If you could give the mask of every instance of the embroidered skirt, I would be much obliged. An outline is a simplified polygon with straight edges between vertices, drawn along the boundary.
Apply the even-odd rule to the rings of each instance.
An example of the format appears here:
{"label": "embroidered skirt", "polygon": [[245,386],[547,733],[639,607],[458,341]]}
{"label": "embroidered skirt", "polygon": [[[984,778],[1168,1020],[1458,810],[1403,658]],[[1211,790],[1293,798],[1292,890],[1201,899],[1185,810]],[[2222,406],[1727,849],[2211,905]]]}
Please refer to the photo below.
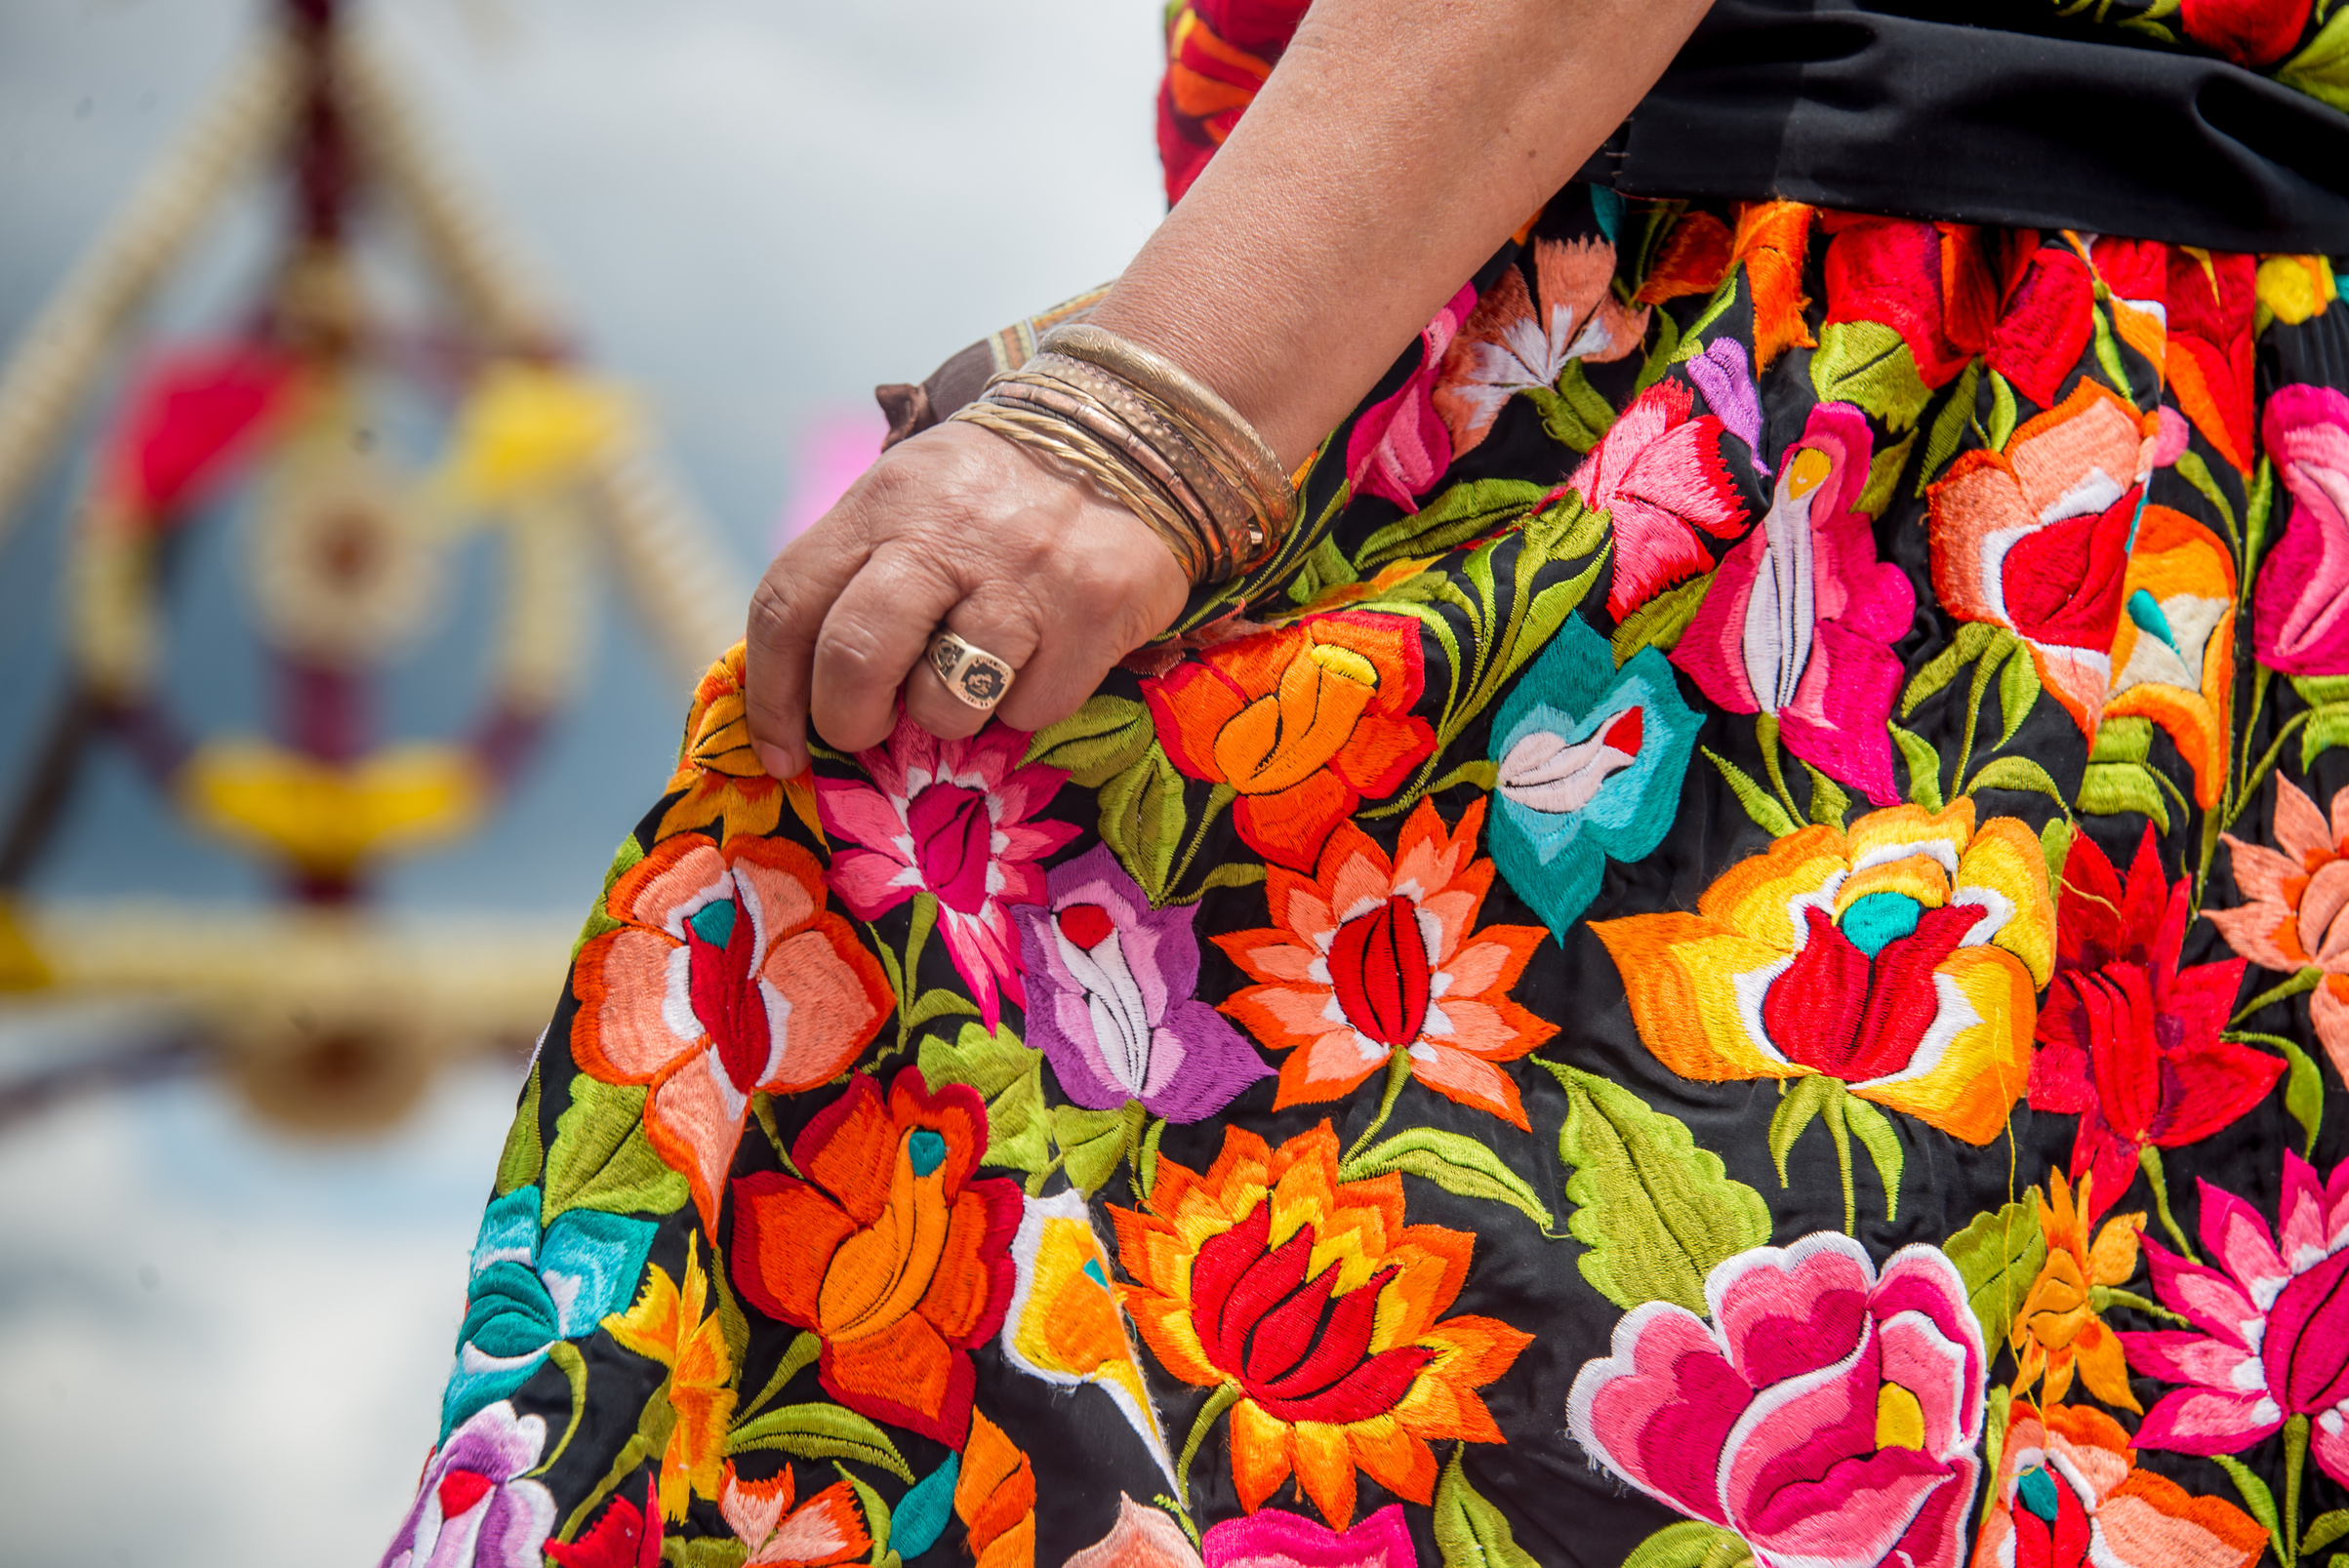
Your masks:
{"label": "embroidered skirt", "polygon": [[1198,603],[1063,725],[940,744],[913,728],[786,785],[760,775],[745,741],[739,651],[701,683],[675,777],[612,863],[497,1167],[435,1450],[390,1563],[1573,1565],[1579,1568],[2238,1568],[2328,1558],[2349,1528],[2349,319],[2327,260],[1847,216],[1784,203],[1710,209],[1570,188],[1454,300],[1311,466],[1300,532],[1273,567]]}

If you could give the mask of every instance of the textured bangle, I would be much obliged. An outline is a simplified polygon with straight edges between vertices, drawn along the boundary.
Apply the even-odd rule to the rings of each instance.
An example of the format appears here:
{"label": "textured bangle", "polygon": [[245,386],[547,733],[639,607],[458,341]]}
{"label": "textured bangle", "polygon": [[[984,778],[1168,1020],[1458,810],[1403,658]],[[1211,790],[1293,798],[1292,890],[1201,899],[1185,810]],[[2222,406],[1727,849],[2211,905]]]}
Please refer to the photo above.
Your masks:
{"label": "textured bangle", "polygon": [[1206,543],[1156,486],[1141,482],[1133,470],[1086,428],[1032,405],[995,398],[991,394],[956,411],[950,420],[975,423],[1023,447],[1080,479],[1092,482],[1114,501],[1125,506],[1161,538],[1194,583],[1217,580]]}

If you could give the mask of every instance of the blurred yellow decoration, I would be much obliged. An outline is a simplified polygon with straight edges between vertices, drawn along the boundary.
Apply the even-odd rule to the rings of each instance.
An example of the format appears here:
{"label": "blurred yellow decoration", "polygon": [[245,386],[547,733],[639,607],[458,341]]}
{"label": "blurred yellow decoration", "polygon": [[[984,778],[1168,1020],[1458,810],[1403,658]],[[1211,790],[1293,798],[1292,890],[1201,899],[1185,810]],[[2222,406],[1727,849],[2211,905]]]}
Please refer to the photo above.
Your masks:
{"label": "blurred yellow decoration", "polygon": [[55,977],[18,920],[12,901],[0,896],[0,992],[40,989],[52,984]]}
{"label": "blurred yellow decoration", "polygon": [[2256,298],[2259,310],[2288,325],[2296,325],[2323,313],[2329,303],[2338,297],[2337,284],[2329,260],[2324,256],[2275,255],[2262,258],[2256,273]]}
{"label": "blurred yellow decoration", "polygon": [[475,825],[490,789],[472,756],[457,748],[431,744],[389,748],[346,767],[339,767],[262,742],[214,742],[201,746],[181,775],[186,805],[195,822],[227,837],[273,848],[308,873],[344,877],[368,857],[462,834]]}
{"label": "blurred yellow decoration", "polygon": [[580,478],[593,459],[625,436],[633,422],[628,397],[612,385],[558,369],[505,361],[485,372],[461,412],[439,478],[441,487],[459,501],[477,505],[503,504],[559,488]]}

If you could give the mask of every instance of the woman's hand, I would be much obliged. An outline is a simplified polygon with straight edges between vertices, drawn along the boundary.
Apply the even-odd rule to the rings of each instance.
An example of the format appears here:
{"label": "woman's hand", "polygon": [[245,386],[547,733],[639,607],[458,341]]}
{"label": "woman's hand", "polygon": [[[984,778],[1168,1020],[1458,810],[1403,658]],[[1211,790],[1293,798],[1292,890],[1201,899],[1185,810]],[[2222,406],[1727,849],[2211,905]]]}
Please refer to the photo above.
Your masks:
{"label": "woman's hand", "polygon": [[1191,586],[1170,550],[1142,521],[1086,483],[1052,471],[1005,439],[969,423],[949,422],[891,448],[825,516],[784,549],[767,570],[749,605],[746,679],[749,731],[762,762],[776,778],[794,777],[808,766],[807,726],[843,752],[878,745],[893,731],[901,687],[910,717],[931,734],[948,738],[974,734],[991,716],[955,699],[926,663],[926,643],[941,624],[1020,672],[993,715],[1018,730],[1037,730],[1075,711],[1116,661],[1172,622]]}

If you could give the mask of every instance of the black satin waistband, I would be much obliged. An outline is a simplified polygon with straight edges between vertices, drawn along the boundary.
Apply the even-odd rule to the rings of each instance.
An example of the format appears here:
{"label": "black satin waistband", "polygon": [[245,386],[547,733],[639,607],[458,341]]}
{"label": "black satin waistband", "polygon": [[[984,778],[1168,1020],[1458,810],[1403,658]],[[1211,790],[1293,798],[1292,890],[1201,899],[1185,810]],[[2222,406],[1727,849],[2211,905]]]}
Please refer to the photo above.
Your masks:
{"label": "black satin waistband", "polygon": [[1721,0],[1636,112],[1580,175],[1629,196],[1788,200],[1889,215],[2014,226],[2080,229],[2235,251],[2349,254],[2349,114],[2221,60],[2081,37],[2006,30],[1923,17],[1737,0]]}

